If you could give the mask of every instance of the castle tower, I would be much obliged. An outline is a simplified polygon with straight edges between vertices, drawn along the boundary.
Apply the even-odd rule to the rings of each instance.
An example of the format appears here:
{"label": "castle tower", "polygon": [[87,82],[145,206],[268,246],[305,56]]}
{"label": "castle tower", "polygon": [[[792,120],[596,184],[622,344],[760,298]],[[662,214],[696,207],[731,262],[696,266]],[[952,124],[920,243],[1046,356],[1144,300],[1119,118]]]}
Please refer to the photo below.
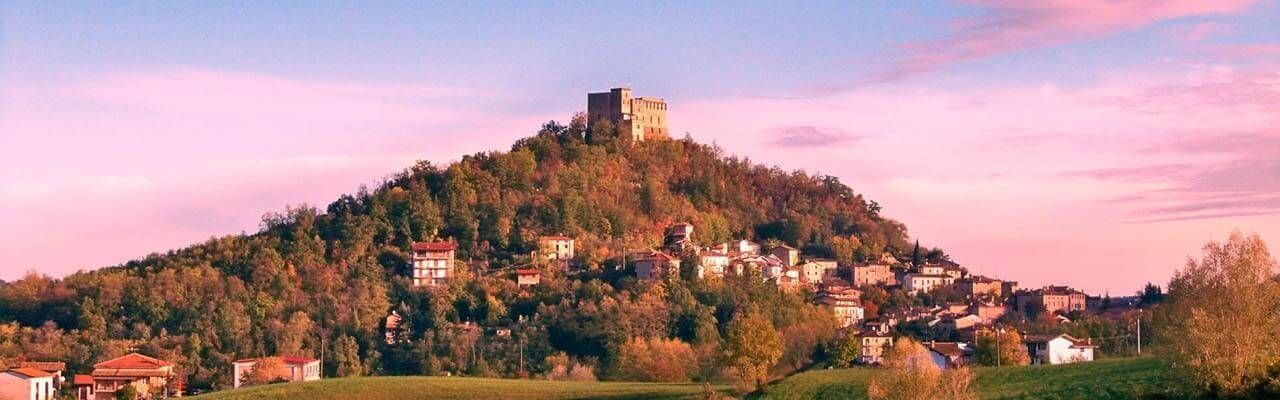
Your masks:
{"label": "castle tower", "polygon": [[666,104],[664,100],[660,98],[637,97],[633,99],[630,88],[613,88],[608,92],[588,93],[588,129],[599,121],[610,121],[618,130],[623,137],[628,137],[637,142],[652,139],[662,139],[669,138],[667,127]]}

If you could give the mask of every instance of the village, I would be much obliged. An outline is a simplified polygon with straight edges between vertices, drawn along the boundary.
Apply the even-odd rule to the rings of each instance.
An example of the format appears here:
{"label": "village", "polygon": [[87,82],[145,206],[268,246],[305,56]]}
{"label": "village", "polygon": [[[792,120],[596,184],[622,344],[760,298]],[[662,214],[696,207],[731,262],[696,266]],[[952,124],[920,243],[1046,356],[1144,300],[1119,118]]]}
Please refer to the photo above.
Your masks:
{"label": "village", "polygon": [[[812,302],[830,308],[841,333],[858,337],[862,345],[857,364],[878,366],[905,324],[918,324],[944,332],[944,339],[916,337],[929,349],[933,362],[942,370],[972,365],[976,340],[1003,330],[1002,317],[1031,311],[1054,318],[1057,322],[1070,323],[1068,314],[1098,311],[1100,299],[1062,285],[1031,289],[1019,288],[1017,282],[970,274],[967,269],[954,263],[911,265],[910,260],[899,260],[888,253],[875,262],[845,265],[829,259],[811,257],[783,243],[769,248],[745,239],[706,248],[694,245],[695,226],[680,222],[667,228],[663,247],[632,252],[624,262],[637,281],[655,285],[681,278],[683,268],[691,269],[685,276],[714,283],[729,276],[756,276],[783,291],[808,293]],[[64,363],[54,360],[24,361],[0,374],[0,392],[13,398],[52,400],[63,390],[73,392],[78,400],[116,399],[118,392],[129,390],[137,398],[179,397],[184,394],[183,381],[171,362],[133,353],[97,363],[91,371],[67,371]],[[232,388],[250,384],[321,380],[320,359],[289,355],[234,360]],[[450,284],[460,268],[471,268],[455,258],[456,243],[445,240],[412,243],[412,284],[420,290],[438,290]],[[543,268],[502,269],[488,273],[508,276],[522,288],[535,287],[551,271],[562,275],[575,270],[575,239],[565,236],[540,236],[540,253],[533,255]],[[1021,336],[1030,364],[1061,364],[1093,361],[1099,346],[1089,337],[1078,338],[1063,334]],[[864,290],[900,289],[914,296],[945,289],[959,293],[967,301],[869,313],[863,302]],[[392,311],[384,327],[388,344],[401,340],[400,317]],[[693,255],[693,265],[684,265],[681,254]],[[501,335],[503,327],[485,327]]]}

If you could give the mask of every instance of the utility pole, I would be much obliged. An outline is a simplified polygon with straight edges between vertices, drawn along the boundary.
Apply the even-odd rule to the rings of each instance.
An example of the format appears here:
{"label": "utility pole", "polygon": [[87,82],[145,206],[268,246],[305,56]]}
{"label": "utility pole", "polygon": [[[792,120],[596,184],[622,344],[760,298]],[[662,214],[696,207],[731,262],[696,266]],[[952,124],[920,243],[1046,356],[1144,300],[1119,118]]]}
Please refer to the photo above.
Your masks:
{"label": "utility pole", "polygon": [[996,350],[995,354],[997,363],[997,367],[1001,365],[1001,354],[1000,337],[1003,333],[1003,328],[998,328],[996,335]]}
{"label": "utility pole", "polygon": [[1137,351],[1138,355],[1142,355],[1142,340],[1141,325],[1142,311],[1143,310],[1139,309],[1139,314],[1137,320]]}

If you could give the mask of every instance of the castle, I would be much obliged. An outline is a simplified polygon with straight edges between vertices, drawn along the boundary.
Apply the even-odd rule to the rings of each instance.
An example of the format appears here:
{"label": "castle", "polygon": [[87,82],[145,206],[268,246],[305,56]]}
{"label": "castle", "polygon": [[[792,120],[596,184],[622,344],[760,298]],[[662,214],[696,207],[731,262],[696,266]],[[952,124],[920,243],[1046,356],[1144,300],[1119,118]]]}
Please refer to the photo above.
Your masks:
{"label": "castle", "polygon": [[600,121],[609,121],[617,128],[620,135],[624,137],[629,137],[635,142],[658,138],[669,138],[667,128],[666,103],[662,98],[632,97],[630,88],[612,88],[609,92],[593,93],[588,93],[588,128]]}

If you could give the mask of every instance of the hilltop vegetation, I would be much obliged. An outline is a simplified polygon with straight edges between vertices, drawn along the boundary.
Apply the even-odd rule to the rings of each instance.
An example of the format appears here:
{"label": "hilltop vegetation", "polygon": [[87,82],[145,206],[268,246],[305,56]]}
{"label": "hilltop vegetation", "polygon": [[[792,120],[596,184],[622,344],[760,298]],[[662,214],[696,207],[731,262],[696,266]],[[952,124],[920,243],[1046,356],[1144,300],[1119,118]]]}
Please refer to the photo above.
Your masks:
{"label": "hilltop vegetation", "polygon": [[[880,207],[831,176],[813,176],[754,164],[687,139],[633,143],[620,139],[609,128],[586,132],[580,119],[567,126],[548,122],[536,135],[519,141],[507,152],[477,153],[445,167],[423,161],[371,188],[343,196],[323,209],[303,205],[264,216],[260,232],[226,236],[164,254],[59,279],[36,275],[0,285],[0,363],[20,358],[66,360],[71,372],[83,372],[96,361],[134,349],[177,363],[190,388],[220,388],[230,386],[231,360],[275,354],[323,357],[325,376],[456,374],[501,377],[610,377],[616,373],[621,346],[636,338],[674,339],[673,351],[696,354],[696,361],[674,375],[685,379],[706,379],[724,371],[719,364],[722,341],[733,318],[755,309],[766,317],[786,339],[778,368],[799,369],[821,354],[821,345],[834,334],[829,311],[806,303],[803,293],[785,293],[756,279],[731,280],[722,285],[678,281],[669,285],[637,284],[617,257],[624,252],[658,245],[666,224],[684,220],[697,226],[695,241],[704,245],[740,238],[791,243],[809,253],[849,261],[908,252],[905,226],[880,215]],[[412,290],[406,252],[413,241],[445,237],[459,244],[459,259],[488,262],[488,271],[529,263],[538,236],[559,233],[577,238],[582,272],[567,276],[547,267],[543,285],[521,291],[504,273],[486,274],[485,267],[463,274],[444,290]],[[404,316],[405,341],[387,345],[382,320],[393,310]],[[509,336],[493,334],[492,326],[512,329]]]}

